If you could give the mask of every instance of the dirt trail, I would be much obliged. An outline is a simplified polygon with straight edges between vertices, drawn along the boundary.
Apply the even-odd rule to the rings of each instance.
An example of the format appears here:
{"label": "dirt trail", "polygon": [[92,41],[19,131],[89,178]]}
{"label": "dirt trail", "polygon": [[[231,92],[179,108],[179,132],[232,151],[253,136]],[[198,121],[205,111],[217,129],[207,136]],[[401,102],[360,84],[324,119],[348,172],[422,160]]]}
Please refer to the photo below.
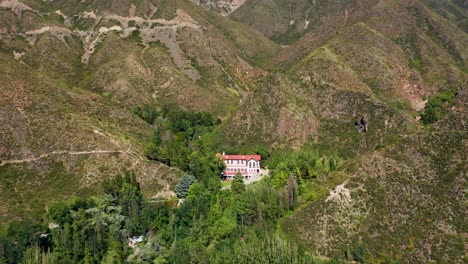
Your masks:
{"label": "dirt trail", "polygon": [[[190,63],[185,56],[177,41],[176,36],[178,30],[187,27],[195,30],[201,33],[201,26],[195,21],[184,11],[180,9],[176,11],[176,16],[173,20],[157,19],[151,19],[157,9],[153,8],[147,18],[135,16],[125,17],[113,14],[112,15],[98,16],[94,14],[90,17],[89,13],[83,14],[83,17],[91,18],[97,21],[113,21],[120,24],[109,27],[100,27],[97,31],[93,28],[86,31],[73,31],[77,35],[82,39],[85,49],[82,59],[82,63],[87,64],[90,57],[94,52],[97,45],[107,36],[108,32],[120,32],[122,38],[127,38],[135,31],[137,31],[145,48],[142,53],[142,58],[144,59],[143,55],[150,43],[155,42],[160,42],[166,46],[177,67],[186,75],[190,78],[195,81],[200,78],[200,74]],[[132,9],[129,11],[130,15],[134,14],[135,10]]]}
{"label": "dirt trail", "polygon": [[[136,157],[141,160],[144,160],[144,158],[134,151],[132,150],[132,146],[130,142],[129,141],[128,146],[123,146],[118,142],[120,142],[118,138],[110,134],[108,134],[101,132],[97,130],[93,130],[94,133],[106,138],[114,145],[119,149],[119,153],[126,153],[132,156]],[[123,151],[122,150],[122,149],[127,149]]]}
{"label": "dirt trail", "polygon": [[67,155],[74,155],[105,154],[122,154],[127,153],[126,151],[110,150],[93,150],[91,151],[55,151],[43,154],[37,157],[27,158],[23,159],[5,160],[0,160],[0,166],[2,166],[8,164],[17,164],[31,162],[35,162],[41,159],[49,157],[49,156],[66,154]]}
{"label": "dirt trail", "polygon": [[35,162],[41,159],[48,158],[46,157],[57,155],[94,155],[117,154],[124,154],[135,157],[139,160],[144,160],[144,158],[134,151],[132,150],[132,146],[129,142],[127,147],[120,144],[120,141],[116,137],[97,130],[93,130],[94,133],[106,138],[110,141],[110,143],[117,147],[118,150],[99,150],[78,151],[58,150],[42,154],[36,157],[32,157],[20,159],[0,160],[0,166],[8,164],[17,164],[31,162]]}

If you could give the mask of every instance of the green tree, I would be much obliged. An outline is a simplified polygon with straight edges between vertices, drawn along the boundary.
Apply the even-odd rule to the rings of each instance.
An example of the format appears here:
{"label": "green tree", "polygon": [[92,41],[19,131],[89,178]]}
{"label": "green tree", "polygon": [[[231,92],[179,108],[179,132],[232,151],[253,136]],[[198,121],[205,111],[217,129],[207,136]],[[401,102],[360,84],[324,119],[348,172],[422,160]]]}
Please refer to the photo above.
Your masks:
{"label": "green tree", "polygon": [[66,222],[70,221],[70,210],[69,206],[66,202],[58,201],[59,202],[54,202],[48,205],[47,208],[47,214],[50,222],[52,222],[61,226],[63,226]]}
{"label": "green tree", "polygon": [[[53,264],[58,263],[58,261],[54,254],[54,253],[49,250],[46,252],[37,245],[33,245],[26,250],[23,255],[23,263],[28,264]],[[0,259],[0,263],[2,263],[1,261]]]}
{"label": "green tree", "polygon": [[197,182],[197,180],[191,175],[184,175],[180,181],[177,185],[175,189],[175,190],[177,197],[181,198],[185,198],[187,196],[189,189],[191,185]]}
{"label": "green tree", "polygon": [[215,240],[218,240],[223,239],[230,235],[235,229],[237,225],[236,220],[233,216],[226,214],[225,214],[214,222],[214,224],[210,226],[210,237]]}
{"label": "green tree", "polygon": [[85,245],[85,251],[83,263],[86,264],[94,264],[95,262],[93,256],[89,250],[87,245]]}
{"label": "green tree", "polygon": [[136,106],[136,107],[132,109],[133,113],[145,121],[149,124],[153,124],[155,119],[158,117],[158,112],[153,109],[150,105],[146,104],[142,106]]}
{"label": "green tree", "polygon": [[101,262],[101,264],[119,264],[123,263],[123,259],[121,245],[118,241],[112,240],[114,241],[111,241],[106,253]]}
{"label": "green tree", "polygon": [[243,176],[239,173],[237,173],[234,177],[233,181],[232,179],[231,189],[234,194],[239,194],[245,191],[245,187],[244,180]]}

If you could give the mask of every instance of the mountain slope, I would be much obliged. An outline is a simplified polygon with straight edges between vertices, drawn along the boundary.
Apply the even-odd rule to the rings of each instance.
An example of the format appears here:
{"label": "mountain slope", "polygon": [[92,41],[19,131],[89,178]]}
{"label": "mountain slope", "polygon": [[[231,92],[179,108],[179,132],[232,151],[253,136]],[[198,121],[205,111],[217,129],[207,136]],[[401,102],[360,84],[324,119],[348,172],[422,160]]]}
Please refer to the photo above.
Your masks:
{"label": "mountain slope", "polygon": [[[357,0],[334,1],[318,1],[300,0],[296,1],[280,0],[275,0],[271,1],[265,0],[252,0],[247,2],[229,16],[233,19],[249,25],[271,38],[282,44],[292,44],[309,31],[328,31],[334,29],[338,30],[348,23],[357,19],[366,13],[368,8],[374,5],[378,1],[374,0],[356,1]],[[327,30],[322,26],[326,24]]]}
{"label": "mountain slope", "polygon": [[325,197],[300,209],[282,224],[286,232],[314,250],[317,254],[350,259],[354,250],[361,244],[366,247],[368,262],[391,256],[405,263],[463,263],[466,258],[464,250],[466,230],[465,209],[466,198],[463,190],[466,185],[466,129],[464,125],[466,113],[466,93],[460,93],[455,100],[450,114],[436,124],[432,129],[402,138],[397,143],[359,158],[360,166],[349,171],[350,175],[349,179],[334,188]]}
{"label": "mountain slope", "polygon": [[[214,150],[281,151],[303,147],[335,155],[342,162],[338,171],[319,175],[310,183],[317,193],[282,222],[281,229],[287,236],[300,242],[309,252],[330,258],[337,257],[351,261],[352,251],[365,247],[370,261],[384,261],[387,256],[405,262],[464,262],[465,216],[466,156],[466,66],[468,36],[466,32],[466,7],[462,1],[417,1],[379,0],[313,1],[260,0],[234,1],[140,1],[124,0],[102,1],[29,1],[3,0],[0,4],[0,197],[0,222],[39,217],[46,203],[74,195],[92,195],[102,180],[125,170],[134,170],[147,197],[170,194],[183,171],[147,159],[143,152],[151,139],[153,126],[140,119],[132,110],[142,106],[157,111],[167,108],[211,112],[222,123],[207,137]],[[450,94],[434,115],[441,120],[433,124],[423,124],[418,120],[429,104],[427,99],[442,93]],[[363,115],[370,125],[367,133],[357,133],[355,123]]]}
{"label": "mountain slope", "polygon": [[[243,131],[237,140],[243,142],[260,130],[275,131],[278,136],[282,126],[268,120],[288,120],[292,135],[285,134],[271,142],[281,142],[279,146],[299,146],[310,137],[319,151],[334,150],[343,157],[352,157],[343,174],[330,175],[319,183],[332,189],[329,199],[327,191],[315,201],[307,203],[282,224],[286,233],[320,255],[352,259],[352,252],[364,244],[368,252],[368,259],[379,262],[389,256],[404,262],[463,262],[465,226],[462,219],[466,213],[463,208],[464,198],[461,188],[467,183],[464,174],[466,130],[466,98],[460,94],[452,104],[445,106],[450,114],[432,128],[420,125],[414,118],[425,105],[427,96],[452,89],[462,91],[466,84],[467,35],[460,27],[438,14],[438,9],[417,1],[376,1],[367,4],[365,9],[359,9],[359,5],[349,7],[353,12],[340,14],[304,34],[300,39],[284,49],[275,60],[273,68],[279,66],[287,72],[278,81],[266,83],[253,100],[237,115],[235,131]],[[370,125],[369,132],[364,136],[358,135],[353,128],[354,120],[364,114]],[[260,112],[261,118],[249,123],[248,115]],[[296,114],[283,119],[282,109],[288,109]],[[250,14],[248,18],[262,22],[261,14]],[[335,203],[333,190],[342,190],[340,197]],[[264,2],[275,10],[277,2],[271,4]],[[250,8],[251,12],[269,10]],[[275,98],[273,108],[270,98],[271,94]],[[256,27],[249,19],[243,22]],[[239,16],[240,8],[231,16]],[[434,231],[426,234],[427,227]]]}
{"label": "mountain slope", "polygon": [[[248,72],[256,72],[255,65],[279,50],[274,43],[242,25],[205,11],[186,1],[142,2],[124,1],[81,3],[71,5],[69,1],[56,1],[49,3],[38,1],[1,1],[0,10],[1,89],[0,174],[8,176],[2,179],[2,201],[2,221],[36,215],[27,213],[32,208],[40,212],[47,201],[65,196],[92,192],[103,179],[126,169],[135,170],[143,184],[143,191],[150,197],[173,188],[181,170],[147,160],[142,153],[151,136],[151,126],[133,114],[133,108],[147,104],[155,110],[169,104],[184,109],[211,111],[222,118],[236,107],[246,89],[255,89],[247,84],[249,77]],[[71,179],[60,185],[47,185],[50,178]],[[29,182],[31,186],[23,195],[17,196],[24,184]],[[41,197],[32,198],[40,189],[45,191]],[[34,205],[27,205],[27,200],[35,200]]]}

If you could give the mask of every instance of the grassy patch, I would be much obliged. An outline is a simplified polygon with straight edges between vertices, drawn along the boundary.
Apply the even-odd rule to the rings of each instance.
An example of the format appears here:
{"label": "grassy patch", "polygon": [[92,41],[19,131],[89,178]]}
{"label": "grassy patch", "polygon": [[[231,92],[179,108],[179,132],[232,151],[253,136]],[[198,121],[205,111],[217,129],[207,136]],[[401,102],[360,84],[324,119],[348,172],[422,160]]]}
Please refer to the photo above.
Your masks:
{"label": "grassy patch", "polygon": [[43,172],[11,165],[0,166],[0,188],[3,192],[0,192],[0,200],[8,206],[7,212],[0,214],[0,223],[7,222],[14,220],[39,220],[40,216],[45,212],[45,205],[51,201],[64,199],[74,195],[88,195],[93,191],[92,188],[86,189],[80,188],[80,177],[70,173],[65,169],[62,162],[54,162]]}
{"label": "grassy patch", "polygon": [[417,70],[422,73],[425,72],[421,53],[421,49],[420,49],[417,37],[413,34],[410,34],[403,37],[397,38],[394,42],[400,46],[400,47],[408,57],[408,63],[410,67]]}

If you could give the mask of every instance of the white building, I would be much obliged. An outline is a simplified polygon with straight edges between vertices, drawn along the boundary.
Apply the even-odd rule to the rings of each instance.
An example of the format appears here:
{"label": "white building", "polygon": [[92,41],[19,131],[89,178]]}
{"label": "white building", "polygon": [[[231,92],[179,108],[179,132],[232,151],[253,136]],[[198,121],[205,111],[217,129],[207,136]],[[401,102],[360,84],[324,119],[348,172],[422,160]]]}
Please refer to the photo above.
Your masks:
{"label": "white building", "polygon": [[224,162],[226,166],[222,176],[224,180],[231,180],[239,172],[245,179],[249,179],[260,175],[260,167],[261,155],[227,155],[223,152],[221,157]]}

